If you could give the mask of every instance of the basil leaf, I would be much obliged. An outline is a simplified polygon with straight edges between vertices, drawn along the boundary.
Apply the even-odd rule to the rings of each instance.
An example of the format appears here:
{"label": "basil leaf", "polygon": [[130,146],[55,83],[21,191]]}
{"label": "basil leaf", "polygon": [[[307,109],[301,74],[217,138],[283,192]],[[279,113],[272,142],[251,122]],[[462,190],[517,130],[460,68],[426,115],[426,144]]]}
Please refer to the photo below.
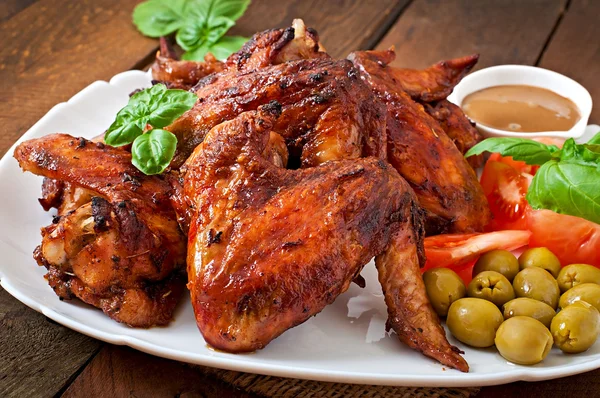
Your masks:
{"label": "basil leaf", "polygon": [[167,167],[173,158],[177,144],[177,139],[175,135],[168,131],[160,129],[153,129],[146,133],[137,137],[134,141],[132,147],[132,162],[134,166],[143,172],[148,175],[161,174]]}
{"label": "basil leaf", "polygon": [[563,161],[553,160],[544,164],[537,172],[532,182],[526,197],[530,205],[535,209],[549,209],[556,212],[581,217],[596,223],[600,223],[600,191],[599,187],[600,171],[597,166],[571,160]]}
{"label": "basil leaf", "polygon": [[131,143],[142,134],[147,124],[160,128],[167,126],[173,122],[184,113],[193,107],[197,99],[195,94],[182,90],[168,90],[164,84],[157,84],[150,88],[141,91],[132,96],[127,105],[118,112],[115,121],[106,132],[104,139],[106,144],[113,146],[123,146]]}
{"label": "basil leaf", "polygon": [[165,36],[179,29],[183,24],[186,15],[187,7],[191,2],[184,0],[149,0],[136,6],[133,13],[133,22],[140,31],[145,35],[151,37],[156,37]]}
{"label": "basil leaf", "polygon": [[596,144],[600,145],[600,132],[599,132],[586,143],[590,145],[594,145]]}
{"label": "basil leaf", "polygon": [[195,60],[202,61],[205,55],[210,52],[219,60],[224,60],[232,54],[240,49],[249,39],[245,37],[237,36],[224,36],[211,46],[201,46],[183,54],[182,59],[187,60]]}
{"label": "basil leaf", "polygon": [[235,25],[235,22],[227,17],[219,16],[208,20],[196,19],[189,19],[185,25],[179,30],[176,36],[176,41],[181,47],[187,51],[203,46],[210,46],[219,40],[231,27]]}
{"label": "basil leaf", "polygon": [[193,93],[183,90],[170,89],[172,90],[167,90],[158,98],[153,98],[150,105],[150,112],[148,116],[148,123],[154,127],[160,128],[165,127],[172,123],[178,118],[193,107],[196,102],[198,97]]}
{"label": "basil leaf", "polygon": [[478,155],[486,151],[499,153],[503,156],[510,156],[517,160],[525,161],[526,164],[535,165],[541,165],[552,159],[552,154],[560,149],[553,145],[547,145],[533,140],[518,138],[506,138],[499,137],[495,138],[489,138],[472,147],[465,155],[466,158],[474,155]]}
{"label": "basil leaf", "polygon": [[250,3],[250,0],[213,0],[206,3],[210,3],[210,17],[215,16],[223,16],[235,21],[241,17],[245,12]]}
{"label": "basil leaf", "polygon": [[108,129],[105,134],[104,139],[105,143],[111,146],[117,147],[129,144],[137,137],[142,134],[147,122],[147,105],[143,103],[134,103],[123,108],[118,112],[115,120]]}
{"label": "basil leaf", "polygon": [[564,144],[562,150],[558,152],[558,158],[562,161],[573,160],[594,165],[596,164],[600,164],[600,145],[592,144],[577,144],[573,138],[569,138]]}

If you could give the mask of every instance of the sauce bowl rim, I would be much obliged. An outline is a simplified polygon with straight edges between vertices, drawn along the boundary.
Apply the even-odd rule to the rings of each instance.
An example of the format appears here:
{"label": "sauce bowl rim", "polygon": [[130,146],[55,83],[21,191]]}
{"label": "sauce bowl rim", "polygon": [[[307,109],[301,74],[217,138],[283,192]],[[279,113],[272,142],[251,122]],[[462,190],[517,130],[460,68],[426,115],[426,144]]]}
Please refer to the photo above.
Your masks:
{"label": "sauce bowl rim", "polygon": [[[577,107],[580,113],[580,118],[571,129],[566,130],[531,132],[517,132],[490,127],[482,123],[477,122],[476,127],[486,136],[529,137],[537,137],[544,136],[548,137],[577,138],[583,135],[591,114],[593,102],[591,95],[585,87],[573,79],[560,73],[547,69],[535,66],[510,64],[487,67],[468,74],[455,88],[447,100],[461,107],[465,97],[477,91],[491,87],[509,85],[528,85],[547,89],[572,101]],[[495,84],[492,77],[496,73],[514,73],[515,78],[525,71],[530,74],[534,73],[546,79],[548,83],[544,85],[532,83],[513,83]],[[551,80],[561,79],[564,83],[571,85],[578,92],[576,97],[562,94],[557,91]],[[474,80],[480,79],[484,81],[489,80],[489,84],[479,82],[474,89],[470,87]]]}

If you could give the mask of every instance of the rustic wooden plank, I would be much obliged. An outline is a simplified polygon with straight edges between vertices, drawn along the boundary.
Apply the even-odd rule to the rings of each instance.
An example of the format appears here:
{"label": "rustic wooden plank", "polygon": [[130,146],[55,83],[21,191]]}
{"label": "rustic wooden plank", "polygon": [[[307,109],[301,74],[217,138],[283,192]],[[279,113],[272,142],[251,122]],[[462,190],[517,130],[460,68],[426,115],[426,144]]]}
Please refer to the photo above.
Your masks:
{"label": "rustic wooden plank", "polygon": [[10,18],[19,12],[32,4],[39,0],[3,0],[0,4],[0,22],[4,21]]}
{"label": "rustic wooden plank", "polygon": [[126,347],[106,345],[104,349],[96,356],[86,368],[64,393],[62,398],[77,397],[149,397],[196,397],[243,398],[251,396],[221,382],[209,378],[198,369],[178,362],[151,356]]}
{"label": "rustic wooden plank", "polygon": [[528,398],[545,397],[560,398],[583,397],[598,397],[600,389],[600,370],[596,370],[590,372],[563,378],[533,383],[529,382],[519,382],[506,385],[487,387],[483,388],[477,396],[477,398],[510,398],[515,397]]}
{"label": "rustic wooden plank", "polygon": [[256,32],[272,28],[289,26],[294,18],[303,18],[307,26],[314,28],[318,31],[323,44],[330,54],[337,57],[344,57],[354,50],[371,48],[376,43],[411,0],[296,0],[294,1],[254,1],[246,13],[232,30],[232,34],[250,35]]}
{"label": "rustic wooden plank", "polygon": [[492,1],[448,0],[415,0],[406,10],[377,46],[383,50],[395,44],[397,53],[396,64],[407,67],[421,68],[441,60],[479,52],[481,56],[478,68],[507,63],[534,64],[542,50],[548,37],[565,6],[566,0],[514,0]]}
{"label": "rustic wooden plank", "polygon": [[0,147],[3,152],[36,121],[54,105],[69,98],[95,80],[107,79],[119,72],[132,68],[139,60],[155,51],[157,44],[155,40],[144,37],[137,32],[131,21],[131,13],[136,0],[40,0],[0,24],[0,37],[4,38],[0,51],[0,78],[2,89],[3,110],[0,114]]}
{"label": "rustic wooden plank", "polygon": [[2,346],[0,350],[0,397],[33,397],[54,396],[100,347],[100,342],[63,327],[49,320],[44,316],[33,311],[10,296],[7,292],[0,288],[0,339]]}
{"label": "rustic wooden plank", "polygon": [[566,14],[557,29],[540,61],[539,66],[553,70],[566,75],[578,81],[590,91],[594,104],[590,122],[595,123],[600,123],[600,80],[598,76],[600,69],[600,40],[598,40],[597,20],[600,15],[600,2],[596,0],[572,0]]}

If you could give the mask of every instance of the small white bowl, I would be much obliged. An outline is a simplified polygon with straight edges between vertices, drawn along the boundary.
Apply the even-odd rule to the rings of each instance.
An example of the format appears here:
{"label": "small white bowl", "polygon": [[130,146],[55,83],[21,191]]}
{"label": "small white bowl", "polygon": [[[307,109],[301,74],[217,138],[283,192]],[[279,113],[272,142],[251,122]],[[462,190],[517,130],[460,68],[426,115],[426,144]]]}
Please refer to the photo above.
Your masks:
{"label": "small white bowl", "polygon": [[479,70],[465,77],[455,88],[448,100],[459,106],[467,95],[489,87],[507,85],[528,85],[547,89],[569,99],[575,103],[579,109],[581,118],[569,131],[518,132],[496,129],[479,123],[475,125],[485,137],[503,136],[527,138],[545,136],[549,137],[578,138],[584,134],[592,108],[592,99],[590,94],[583,86],[572,79],[560,74],[543,68],[520,65],[500,65]]}

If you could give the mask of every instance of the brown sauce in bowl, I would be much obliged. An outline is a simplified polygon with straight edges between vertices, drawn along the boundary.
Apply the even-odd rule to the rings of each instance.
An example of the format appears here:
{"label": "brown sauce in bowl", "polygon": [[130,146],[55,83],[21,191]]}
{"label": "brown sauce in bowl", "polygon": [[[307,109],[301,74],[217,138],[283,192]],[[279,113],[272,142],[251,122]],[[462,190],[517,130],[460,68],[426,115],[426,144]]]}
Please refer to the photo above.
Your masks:
{"label": "brown sauce in bowl", "polygon": [[505,85],[486,88],[475,92],[465,97],[461,107],[468,117],[476,122],[492,128],[509,131],[520,132],[566,131],[572,128],[580,119],[580,113],[578,108],[571,100],[561,96],[554,92],[543,88],[524,85]]}

